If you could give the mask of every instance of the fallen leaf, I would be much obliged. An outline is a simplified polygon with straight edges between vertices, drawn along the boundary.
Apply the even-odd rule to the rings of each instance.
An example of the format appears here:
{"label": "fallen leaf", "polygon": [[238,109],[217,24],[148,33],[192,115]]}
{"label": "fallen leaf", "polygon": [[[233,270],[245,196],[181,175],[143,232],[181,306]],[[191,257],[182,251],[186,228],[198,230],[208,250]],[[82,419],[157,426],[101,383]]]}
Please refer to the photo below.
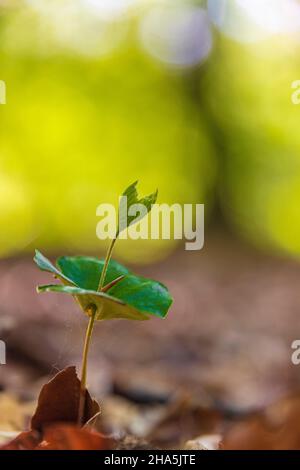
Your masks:
{"label": "fallen leaf", "polygon": [[71,425],[61,424],[63,425],[53,425],[45,429],[43,439],[36,448],[36,450],[106,450],[110,449],[110,440],[101,434]]}
{"label": "fallen leaf", "polygon": [[191,396],[183,394],[179,395],[166,407],[164,416],[156,425],[151,433],[145,436],[152,442],[166,448],[173,443],[180,445],[193,436],[201,434],[215,433],[219,427],[222,417],[219,411],[196,401],[194,402]]}
{"label": "fallen leaf", "polygon": [[47,427],[43,434],[33,430],[21,433],[13,440],[7,444],[1,447],[1,450],[107,450],[111,447],[109,439],[102,435],[85,429],[80,428],[74,425],[66,424],[58,424]]}
{"label": "fallen leaf", "polygon": [[220,424],[222,417],[219,412],[209,406],[197,402],[193,402],[190,396],[177,395],[173,397],[167,405],[138,405],[118,396],[112,396],[105,399],[100,429],[113,434],[130,435],[134,436],[139,439],[144,439],[156,447],[165,448],[182,445],[186,441],[196,435],[216,433]]}
{"label": "fallen leaf", "polygon": [[[59,422],[72,423],[77,423],[78,415],[80,392],[80,381],[77,376],[75,367],[71,366],[66,368],[54,376],[52,380],[43,386],[39,396],[37,408],[31,420],[31,428],[40,431],[50,424]],[[100,411],[100,407],[96,401],[92,399],[88,391],[86,391],[85,410],[83,424],[84,424]]]}
{"label": "fallen leaf", "polygon": [[[89,428],[84,429],[77,426],[80,392],[80,382],[77,376],[75,367],[68,367],[55,375],[52,380],[43,386],[39,396],[36,410],[31,420],[31,430],[23,432],[6,444],[1,447],[1,450],[31,450],[56,449],[77,450],[110,449],[110,440],[106,438],[102,435],[94,432]],[[86,391],[85,411],[84,415],[83,424],[90,423],[93,418],[99,414],[100,409],[98,403],[92,399],[88,391]],[[14,417],[15,407],[15,403],[12,402],[12,414]]]}
{"label": "fallen leaf", "polygon": [[221,448],[225,450],[300,450],[300,429],[299,425],[300,419],[300,394],[287,397],[268,407],[263,411],[252,416],[232,426],[225,435],[222,443]]}
{"label": "fallen leaf", "polygon": [[39,443],[40,441],[40,434],[36,431],[27,431],[20,433],[17,437],[1,447],[0,450],[34,450]]}

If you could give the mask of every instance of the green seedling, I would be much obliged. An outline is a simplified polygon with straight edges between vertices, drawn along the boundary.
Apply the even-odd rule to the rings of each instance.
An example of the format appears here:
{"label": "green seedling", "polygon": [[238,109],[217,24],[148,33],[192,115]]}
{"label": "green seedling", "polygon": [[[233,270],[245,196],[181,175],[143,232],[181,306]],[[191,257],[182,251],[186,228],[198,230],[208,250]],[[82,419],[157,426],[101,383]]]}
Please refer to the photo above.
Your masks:
{"label": "green seedling", "polygon": [[[67,256],[58,258],[55,266],[37,250],[34,259],[39,268],[52,274],[62,283],[37,286],[37,292],[57,292],[71,295],[76,301],[89,319],[86,332],[82,358],[81,383],[81,393],[78,417],[79,424],[81,424],[85,405],[87,374],[87,362],[89,349],[95,322],[117,318],[136,320],[146,320],[153,316],[163,318],[165,317],[172,303],[172,298],[166,287],[159,282],[138,276],[130,272],[126,267],[111,259],[114,246],[121,232],[141,220],[141,216],[128,216],[130,207],[136,204],[142,204],[147,209],[143,212],[143,216],[150,211],[157,198],[157,192],[143,198],[139,199],[135,182],[124,191],[119,203],[119,225],[111,242],[104,260],[92,257],[78,256],[71,257]],[[122,209],[125,195],[127,199],[127,214]]]}

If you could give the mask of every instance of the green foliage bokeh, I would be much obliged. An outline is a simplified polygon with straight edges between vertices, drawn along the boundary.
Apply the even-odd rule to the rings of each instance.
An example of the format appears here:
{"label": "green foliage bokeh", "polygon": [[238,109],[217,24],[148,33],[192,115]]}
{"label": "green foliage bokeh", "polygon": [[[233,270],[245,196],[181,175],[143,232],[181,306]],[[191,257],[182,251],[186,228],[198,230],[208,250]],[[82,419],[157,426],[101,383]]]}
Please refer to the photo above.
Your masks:
{"label": "green foliage bokeh", "polygon": [[[215,166],[213,153],[209,139],[205,133],[201,112],[191,97],[181,74],[172,73],[145,56],[134,39],[136,25],[134,19],[129,21],[126,39],[111,53],[102,57],[86,56],[62,49],[51,42],[51,35],[35,14],[28,14],[24,19],[24,10],[15,9],[3,16],[0,32],[0,48],[1,76],[7,83],[7,105],[0,108],[0,222],[2,229],[0,236],[0,256],[31,250],[35,245],[54,252],[64,249],[70,252],[86,253],[104,249],[107,244],[96,239],[96,207],[101,203],[116,203],[120,190],[136,179],[141,179],[141,191],[147,193],[159,188],[159,201],[170,203],[207,202],[214,180]],[[145,261],[163,256],[174,248],[175,241],[148,241],[145,253],[145,241],[133,242],[120,242],[118,250],[121,257]]]}

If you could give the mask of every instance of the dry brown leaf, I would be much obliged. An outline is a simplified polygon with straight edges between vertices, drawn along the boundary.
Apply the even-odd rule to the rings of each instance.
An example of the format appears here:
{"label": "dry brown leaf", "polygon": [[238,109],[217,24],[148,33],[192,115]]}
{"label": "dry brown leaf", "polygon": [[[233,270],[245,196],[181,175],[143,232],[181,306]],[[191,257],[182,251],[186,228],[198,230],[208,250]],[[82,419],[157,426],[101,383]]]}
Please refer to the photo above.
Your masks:
{"label": "dry brown leaf", "polygon": [[100,434],[68,424],[55,424],[45,429],[43,435],[37,431],[29,431],[21,433],[12,441],[6,445],[2,446],[1,450],[105,450],[110,449],[110,440]]}
{"label": "dry brown leaf", "polygon": [[[88,428],[84,429],[77,426],[80,392],[80,382],[77,376],[75,367],[68,367],[60,372],[49,382],[43,386],[39,396],[37,408],[32,418],[30,431],[20,433],[16,438],[1,447],[1,450],[19,450],[26,449],[31,450],[54,449],[79,450],[90,449],[109,449],[110,445],[110,441],[101,434],[93,432]],[[85,411],[83,424],[89,422],[100,410],[98,403],[92,399],[88,391],[86,391]],[[11,416],[15,417],[16,413],[16,404],[11,401]],[[8,405],[6,397],[5,405]]]}
{"label": "dry brown leaf", "polygon": [[283,399],[265,409],[262,413],[252,416],[247,419],[232,426],[224,437],[221,448],[225,450],[300,450],[300,395],[298,394]]}
{"label": "dry brown leaf", "polygon": [[220,412],[212,408],[204,406],[200,403],[194,402],[189,395],[180,395],[173,400],[166,409],[163,417],[153,430],[146,438],[162,447],[168,447],[172,442],[176,445],[180,445],[196,434],[202,434],[213,433],[217,430],[222,418]]}
{"label": "dry brown leaf", "polygon": [[36,450],[106,450],[110,449],[111,444],[109,439],[98,433],[71,425],[61,424],[63,425],[53,425],[46,429],[43,436],[43,440],[36,448]]}
{"label": "dry brown leaf", "polygon": [[[78,415],[80,392],[80,382],[77,376],[75,367],[71,366],[66,368],[60,372],[49,382],[43,386],[39,396],[37,408],[31,420],[31,428],[40,431],[50,424],[58,422],[77,423]],[[85,412],[83,421],[83,425],[101,410],[96,401],[92,399],[88,391],[86,391]]]}
{"label": "dry brown leaf", "polygon": [[38,432],[34,431],[26,431],[21,433],[14,439],[1,447],[0,450],[34,450],[39,443],[40,441],[40,435]]}

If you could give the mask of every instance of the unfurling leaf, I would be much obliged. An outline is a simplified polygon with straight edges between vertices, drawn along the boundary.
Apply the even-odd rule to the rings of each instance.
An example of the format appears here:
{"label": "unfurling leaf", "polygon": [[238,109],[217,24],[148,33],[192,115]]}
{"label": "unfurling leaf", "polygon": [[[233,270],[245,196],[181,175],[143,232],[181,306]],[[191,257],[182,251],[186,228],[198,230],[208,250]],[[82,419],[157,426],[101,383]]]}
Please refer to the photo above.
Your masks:
{"label": "unfurling leaf", "polygon": [[137,181],[132,184],[125,190],[120,198],[119,207],[119,225],[117,235],[130,226],[138,222],[151,211],[152,206],[157,200],[158,191],[155,192],[143,198],[139,198],[138,193],[136,188],[138,181]]}

